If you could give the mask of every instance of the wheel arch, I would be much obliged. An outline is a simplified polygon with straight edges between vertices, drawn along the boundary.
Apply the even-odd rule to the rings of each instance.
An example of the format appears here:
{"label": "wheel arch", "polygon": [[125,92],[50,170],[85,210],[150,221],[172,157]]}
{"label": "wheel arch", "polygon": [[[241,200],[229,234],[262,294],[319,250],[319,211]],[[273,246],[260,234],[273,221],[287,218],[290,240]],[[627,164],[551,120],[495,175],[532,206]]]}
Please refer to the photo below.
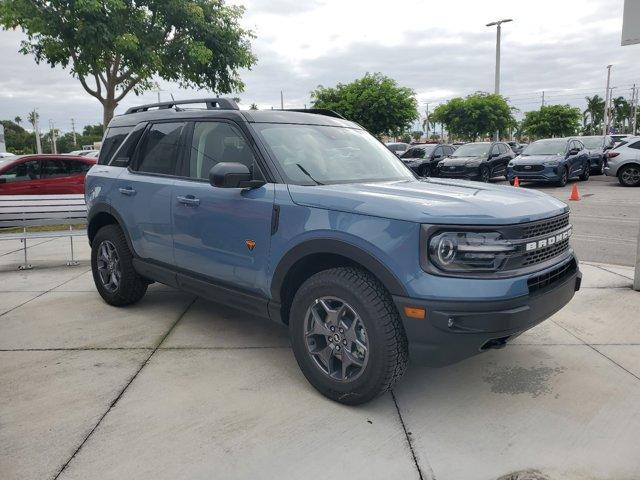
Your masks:
{"label": "wheel arch", "polygon": [[282,323],[288,323],[288,315],[291,302],[298,288],[307,278],[323,270],[340,266],[354,266],[364,269],[377,278],[392,295],[407,296],[406,289],[392,271],[371,253],[358,246],[342,240],[334,239],[316,239],[303,242],[292,249],[283,256],[274,270],[271,286],[271,297],[276,304],[275,308],[271,310],[273,314],[279,316]]}
{"label": "wheel arch", "polygon": [[91,245],[98,231],[104,226],[112,224],[118,225],[123,231],[128,246],[131,252],[134,252],[131,240],[125,228],[122,219],[118,213],[105,203],[101,203],[93,206],[90,210],[87,216],[87,232],[90,245]]}

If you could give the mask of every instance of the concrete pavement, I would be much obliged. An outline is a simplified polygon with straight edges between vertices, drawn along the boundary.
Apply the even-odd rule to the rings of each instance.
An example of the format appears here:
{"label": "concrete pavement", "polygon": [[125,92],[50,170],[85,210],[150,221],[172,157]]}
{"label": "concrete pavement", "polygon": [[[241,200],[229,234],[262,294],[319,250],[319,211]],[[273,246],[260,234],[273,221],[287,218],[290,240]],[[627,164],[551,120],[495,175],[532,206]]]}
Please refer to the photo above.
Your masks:
{"label": "concrete pavement", "polygon": [[64,267],[64,239],[33,246],[36,269],[16,272],[9,246],[0,253],[0,479],[254,479],[258,478],[323,479],[333,476],[354,479],[494,479],[512,472],[533,469],[550,479],[630,479],[640,477],[640,294],[631,290],[632,268],[582,262],[584,287],[567,307],[502,350],[489,352],[442,370],[413,366],[393,391],[362,407],[345,407],[325,399],[308,385],[292,356],[285,328],[155,284],[140,304],[123,309],[106,306],[95,291],[88,265],[88,248],[84,242],[77,248],[83,261],[76,267]]}

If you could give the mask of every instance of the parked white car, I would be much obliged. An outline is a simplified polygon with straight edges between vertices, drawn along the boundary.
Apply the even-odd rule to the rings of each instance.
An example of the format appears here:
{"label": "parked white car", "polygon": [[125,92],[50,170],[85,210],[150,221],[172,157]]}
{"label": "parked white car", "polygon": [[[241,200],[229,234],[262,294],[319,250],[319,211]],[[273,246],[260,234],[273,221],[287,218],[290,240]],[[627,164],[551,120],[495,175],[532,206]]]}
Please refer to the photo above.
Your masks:
{"label": "parked white car", "polygon": [[617,177],[621,185],[626,186],[640,186],[640,136],[626,138],[612,150],[608,150],[606,164],[604,170],[605,175]]}

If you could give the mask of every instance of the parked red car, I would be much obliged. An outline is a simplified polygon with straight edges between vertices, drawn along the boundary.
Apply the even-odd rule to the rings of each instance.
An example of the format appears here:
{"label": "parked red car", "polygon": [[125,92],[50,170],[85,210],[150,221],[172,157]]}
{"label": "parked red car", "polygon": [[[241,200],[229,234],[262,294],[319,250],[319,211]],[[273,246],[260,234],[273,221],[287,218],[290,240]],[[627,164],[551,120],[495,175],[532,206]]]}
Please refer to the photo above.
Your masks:
{"label": "parked red car", "polygon": [[71,155],[27,155],[0,159],[0,195],[73,194],[84,194],[84,183],[86,172],[96,163],[97,159]]}

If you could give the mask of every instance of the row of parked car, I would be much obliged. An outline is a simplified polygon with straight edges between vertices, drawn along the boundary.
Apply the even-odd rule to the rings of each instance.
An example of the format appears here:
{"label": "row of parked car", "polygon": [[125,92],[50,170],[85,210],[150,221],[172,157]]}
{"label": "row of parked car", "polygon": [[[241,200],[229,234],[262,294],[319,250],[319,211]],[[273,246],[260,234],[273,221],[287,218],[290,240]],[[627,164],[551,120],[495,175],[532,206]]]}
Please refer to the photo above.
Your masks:
{"label": "row of parked car", "polygon": [[492,178],[504,176],[512,185],[517,176],[520,182],[551,182],[563,187],[571,178],[578,178],[583,181],[588,180],[591,174],[603,174],[615,176],[623,186],[640,186],[640,137],[627,136],[616,141],[614,137],[608,136],[590,136],[544,139],[527,144],[520,144],[516,142],[473,142],[460,145],[444,144],[421,144],[409,146],[406,150],[398,154],[401,144],[389,144],[388,147],[398,155],[404,163],[420,176],[435,176],[449,178],[459,178],[487,182]]}

